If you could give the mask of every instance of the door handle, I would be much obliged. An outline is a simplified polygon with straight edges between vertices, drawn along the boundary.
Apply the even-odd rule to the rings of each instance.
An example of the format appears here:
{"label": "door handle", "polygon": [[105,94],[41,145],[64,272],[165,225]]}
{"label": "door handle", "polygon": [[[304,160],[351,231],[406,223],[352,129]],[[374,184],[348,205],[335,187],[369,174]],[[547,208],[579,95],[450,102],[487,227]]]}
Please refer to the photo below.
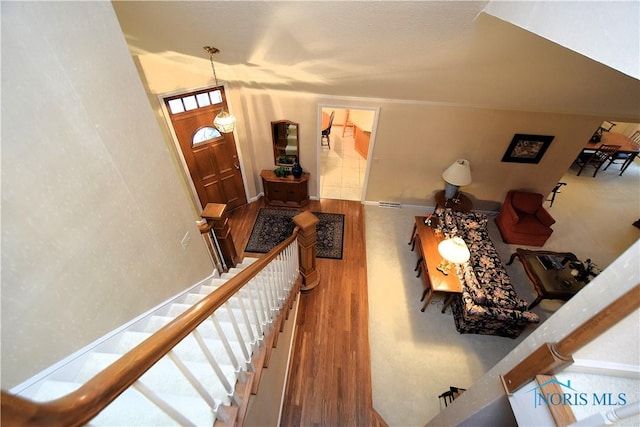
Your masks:
{"label": "door handle", "polygon": [[234,163],[233,165],[235,169],[239,170],[240,168],[239,164],[235,162]]}

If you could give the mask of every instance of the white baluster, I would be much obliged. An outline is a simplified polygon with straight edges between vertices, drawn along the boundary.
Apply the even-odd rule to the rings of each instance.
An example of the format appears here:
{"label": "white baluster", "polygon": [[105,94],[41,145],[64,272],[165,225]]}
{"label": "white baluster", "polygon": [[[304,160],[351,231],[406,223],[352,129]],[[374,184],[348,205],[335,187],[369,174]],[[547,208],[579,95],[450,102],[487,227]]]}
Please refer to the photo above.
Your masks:
{"label": "white baluster", "polygon": [[251,283],[252,289],[253,290],[252,295],[257,301],[258,307],[258,313],[260,321],[263,326],[263,332],[267,325],[267,322],[265,314],[265,306],[261,289],[262,284],[264,280],[264,275],[261,271],[257,276],[255,276]]}
{"label": "white baluster", "polygon": [[254,293],[251,288],[253,287],[253,283],[250,283],[242,289],[246,293],[248,298],[251,314],[255,325],[258,331],[259,336],[258,339],[261,346],[264,340],[264,328],[261,320],[260,320],[258,311],[256,306],[254,297]]}
{"label": "white baluster", "polygon": [[269,323],[271,324],[273,320],[271,313],[273,305],[273,300],[272,296],[270,283],[271,283],[272,274],[270,271],[270,264],[264,269],[266,270],[265,275],[265,279],[261,285],[261,288],[264,294],[265,298],[265,303],[266,307],[265,315]]}
{"label": "white baluster", "polygon": [[235,295],[239,303],[240,308],[242,317],[248,332],[249,338],[251,344],[255,344],[257,341],[255,337],[255,333],[251,323],[248,316],[246,308],[244,304],[242,296],[240,292],[237,292]]}
{"label": "white baluster", "polygon": [[210,317],[212,320],[215,328],[217,332],[225,350],[236,372],[241,380],[245,382],[246,378],[238,360],[230,345],[230,344],[214,313]]}
{"label": "white baluster", "polygon": [[277,271],[277,260],[270,264],[271,274],[271,279],[269,282],[269,289],[272,301],[271,308],[271,312],[270,314],[271,318],[275,318],[275,313],[277,313],[279,304],[279,299],[277,293],[277,286],[276,286],[278,274]]}
{"label": "white baluster", "polygon": [[215,360],[214,356],[212,355],[200,333],[196,330],[193,331],[193,335],[200,348],[207,359],[214,372],[218,378],[229,395],[232,394],[234,389],[232,384],[228,380]]}
{"label": "white baluster", "polygon": [[242,352],[244,357],[244,360],[247,365],[248,369],[252,370],[252,367],[250,367],[251,361],[251,355],[250,355],[244,338],[241,333],[239,326],[235,317],[232,311],[228,302],[224,304],[230,318],[232,327],[237,338]]}
{"label": "white baluster", "polygon": [[172,362],[177,366],[180,371],[196,390],[201,397],[206,401],[210,408],[215,409],[216,405],[215,401],[211,395],[207,392],[203,385],[175,353],[172,349],[167,355]]}
{"label": "white baluster", "polygon": [[148,387],[139,380],[131,386],[134,388],[161,410],[167,415],[182,426],[194,426],[197,425],[187,418],[170,405],[156,394]]}
{"label": "white baluster", "polygon": [[287,264],[287,275],[288,279],[287,284],[288,284],[287,289],[287,293],[290,291],[293,285],[295,279],[294,276],[295,276],[294,271],[294,267],[292,263],[293,257],[292,251],[293,245],[293,243],[286,248]]}
{"label": "white baluster", "polygon": [[278,255],[279,261],[278,289],[277,289],[279,298],[282,303],[278,306],[281,308],[283,303],[286,299],[286,295],[284,290],[285,288],[284,284],[287,279],[286,274],[286,259],[284,251]]}

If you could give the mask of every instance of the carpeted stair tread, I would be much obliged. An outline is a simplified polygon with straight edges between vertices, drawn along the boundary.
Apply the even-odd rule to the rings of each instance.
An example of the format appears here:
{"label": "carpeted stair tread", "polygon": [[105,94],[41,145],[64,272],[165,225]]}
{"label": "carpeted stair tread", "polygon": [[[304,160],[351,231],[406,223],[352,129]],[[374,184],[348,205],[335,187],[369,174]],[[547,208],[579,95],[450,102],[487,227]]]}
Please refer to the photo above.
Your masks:
{"label": "carpeted stair tread", "polygon": [[41,384],[36,388],[32,388],[25,393],[21,394],[21,396],[25,397],[38,402],[44,402],[53,400],[64,396],[78,389],[83,384],[78,382],[72,382],[52,380],[47,380]]}
{"label": "carpeted stair tread", "polygon": [[[161,427],[178,426],[179,424],[159,409],[145,397],[133,389],[126,391],[107,408],[91,421],[90,426],[131,426],[131,420],[135,420],[136,425],[145,426],[156,426]],[[200,426],[211,425],[215,422],[211,409],[205,402],[200,399],[172,394],[158,393],[159,397],[196,425]],[[216,399],[216,404],[220,404]]]}
{"label": "carpeted stair tread", "polygon": [[[160,360],[141,377],[140,381],[156,393],[173,394],[200,398],[198,392],[189,382],[174,363],[167,358]],[[182,361],[205,387],[215,400],[227,403],[227,393],[209,364],[186,361]],[[116,360],[120,355],[101,353],[92,353],[87,363],[77,374],[75,381],[84,383]],[[233,367],[226,367],[225,378],[229,371],[233,371]]]}
{"label": "carpeted stair tread", "polygon": [[[208,360],[200,348],[194,337],[188,336],[175,346],[173,350],[183,361],[190,361],[208,364]],[[216,361],[223,371],[228,367],[233,372],[232,364],[227,355],[219,339],[203,338],[203,340]],[[115,349],[117,354],[123,354],[143,341],[148,338],[151,334],[129,331],[124,334],[119,347]],[[241,353],[239,349],[234,349],[234,353],[240,355]]]}
{"label": "carpeted stair tread", "polygon": [[[245,257],[242,262],[217,278],[212,278],[187,292],[176,296],[172,303],[162,305],[146,317],[132,324],[125,330],[110,337],[85,354],[76,358],[41,381],[30,386],[21,395],[34,400],[49,401],[70,393],[120,358],[124,354],[139,344],[221,286],[259,258]],[[217,310],[215,316],[224,334],[235,360],[231,360],[210,318],[196,328],[205,345],[228,382],[235,388],[238,373],[234,367],[237,362],[244,370],[248,362],[233,327],[227,305],[233,314],[248,352],[257,352],[258,344],[273,327],[268,319],[273,317],[272,309],[265,313],[253,313],[253,307],[260,311],[265,300],[273,300],[272,289],[268,286],[275,275],[279,280],[291,272],[281,268],[282,261],[276,260],[270,269],[264,271],[228,301],[226,305]],[[214,425],[214,412],[169,356],[163,358],[140,377],[140,382],[196,425]],[[130,387],[88,425],[129,425],[168,426],[177,424],[135,389]],[[172,351],[202,385],[218,405],[231,405],[228,394],[193,334],[189,335],[174,347]],[[246,326],[242,309],[243,305],[251,325]],[[261,325],[252,325],[256,318],[265,323]],[[248,326],[253,334],[248,333]]]}
{"label": "carpeted stair tread", "polygon": [[209,284],[205,285],[203,284],[200,288],[205,287],[203,286],[208,286],[214,289],[216,289],[225,284],[228,280],[228,278],[217,277],[209,280]]}
{"label": "carpeted stair tread", "polygon": [[240,268],[240,269],[248,267],[250,265],[259,259],[255,257],[244,257],[242,261],[236,265],[236,268]]}
{"label": "carpeted stair tread", "polygon": [[[177,317],[193,305],[193,303],[173,303],[167,315]],[[224,305],[216,311],[215,315],[217,319],[221,322],[229,320],[229,315]],[[234,315],[236,320],[240,323],[242,318],[241,312],[239,308],[232,308],[233,315]]]}
{"label": "carpeted stair tread", "polygon": [[[197,329],[203,338],[218,341],[220,338],[212,321],[206,321],[199,325]],[[232,347],[238,344],[237,338],[232,326],[229,322],[219,320],[219,323]],[[170,322],[174,318],[165,316],[153,316],[150,320],[148,325],[150,331],[156,330]],[[243,327],[241,326],[241,332]]]}
{"label": "carpeted stair tread", "polygon": [[[92,426],[131,426],[133,419],[137,425],[152,426],[175,426],[180,425],[172,419],[154,405],[146,398],[138,392],[132,389],[128,389],[106,408],[87,425]],[[188,414],[188,418],[196,425],[213,425],[214,420],[210,408],[200,399],[170,394],[159,393],[159,397],[184,414]],[[45,381],[38,389],[36,394],[28,398],[37,401],[49,401],[65,395],[81,387],[81,383],[58,381]]]}
{"label": "carpeted stair tread", "polygon": [[[222,344],[218,335],[212,322],[204,322],[197,329],[207,344],[209,350],[217,363],[221,365],[234,365]],[[221,325],[228,334],[228,341],[232,351],[237,361],[241,364],[244,360],[244,356],[240,344],[236,339],[235,333],[232,333],[231,325],[227,324],[225,328],[221,321]],[[170,317],[153,316],[148,325],[158,329],[172,320]],[[189,343],[196,345],[195,338],[187,337]],[[183,347],[179,343],[176,347],[178,351]],[[199,346],[197,351],[200,352]]]}
{"label": "carpeted stair tread", "polygon": [[[226,308],[223,306],[214,314],[225,332],[231,333],[233,329],[230,323],[231,322],[231,318]],[[243,319],[241,308],[231,308],[233,315],[241,330],[244,338],[249,338],[245,336],[246,332],[246,326]],[[168,315],[176,317],[184,312],[187,308],[191,307],[191,304],[174,303],[169,311]],[[254,333],[257,332],[254,327]],[[228,339],[232,339],[229,335]],[[227,328],[227,323],[230,328]]]}
{"label": "carpeted stair tread", "polygon": [[[204,285],[198,290],[197,294],[199,294],[205,296],[213,292],[217,289],[217,287]],[[240,292],[242,293],[244,299],[245,297],[246,299],[246,294],[249,293],[252,295],[257,295],[258,293],[258,288],[255,286],[248,285],[248,289],[243,288]]]}

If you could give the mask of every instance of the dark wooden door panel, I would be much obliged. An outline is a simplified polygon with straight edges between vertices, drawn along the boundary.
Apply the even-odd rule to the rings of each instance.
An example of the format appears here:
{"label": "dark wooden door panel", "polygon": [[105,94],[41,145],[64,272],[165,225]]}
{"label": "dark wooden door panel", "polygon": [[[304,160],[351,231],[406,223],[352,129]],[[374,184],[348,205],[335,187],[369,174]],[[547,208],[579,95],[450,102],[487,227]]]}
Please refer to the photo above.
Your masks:
{"label": "dark wooden door panel", "polygon": [[224,194],[221,190],[221,184],[217,181],[213,181],[208,184],[203,186],[204,192],[206,196],[208,203],[227,203],[227,200]]}
{"label": "dark wooden door panel", "polygon": [[234,173],[235,169],[235,164],[237,166],[235,149],[231,150],[232,147],[229,147],[229,144],[222,144],[214,143],[211,147],[213,152],[213,156],[218,160],[217,164],[219,172],[222,174],[230,174]]}
{"label": "dark wooden door panel", "polygon": [[194,135],[201,129],[213,127],[212,123],[215,116],[225,104],[215,104],[171,115],[171,120],[196,191],[203,208],[209,203],[224,203],[231,210],[247,203],[246,196],[237,154],[233,133],[221,134],[213,129],[211,139],[194,143]]}
{"label": "dark wooden door panel", "polygon": [[216,166],[209,151],[211,151],[206,147],[198,150],[193,150],[194,162],[196,169],[196,176],[202,181],[204,185],[211,181],[216,180],[218,175],[216,170]]}
{"label": "dark wooden door panel", "polygon": [[[237,185],[236,180],[234,176],[227,176],[229,177],[224,177],[220,180],[222,185],[223,191],[227,194],[237,194]],[[231,199],[227,202],[230,204],[236,203],[239,201],[235,199]]]}

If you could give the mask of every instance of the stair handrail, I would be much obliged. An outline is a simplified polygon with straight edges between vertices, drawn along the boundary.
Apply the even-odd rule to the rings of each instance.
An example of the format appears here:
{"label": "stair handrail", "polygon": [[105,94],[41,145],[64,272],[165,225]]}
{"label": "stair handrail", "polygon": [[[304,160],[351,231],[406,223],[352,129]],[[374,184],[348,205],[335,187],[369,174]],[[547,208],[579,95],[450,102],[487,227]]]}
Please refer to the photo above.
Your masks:
{"label": "stair handrail", "polygon": [[131,386],[148,370],[161,359],[175,346],[186,337],[262,270],[296,239],[300,230],[300,226],[295,226],[293,233],[267,253],[242,270],[217,289],[192,306],[92,378],[76,390],[60,398],[47,402],[36,402],[2,391],[0,408],[1,412],[0,423],[4,426],[79,426],[86,424]]}

